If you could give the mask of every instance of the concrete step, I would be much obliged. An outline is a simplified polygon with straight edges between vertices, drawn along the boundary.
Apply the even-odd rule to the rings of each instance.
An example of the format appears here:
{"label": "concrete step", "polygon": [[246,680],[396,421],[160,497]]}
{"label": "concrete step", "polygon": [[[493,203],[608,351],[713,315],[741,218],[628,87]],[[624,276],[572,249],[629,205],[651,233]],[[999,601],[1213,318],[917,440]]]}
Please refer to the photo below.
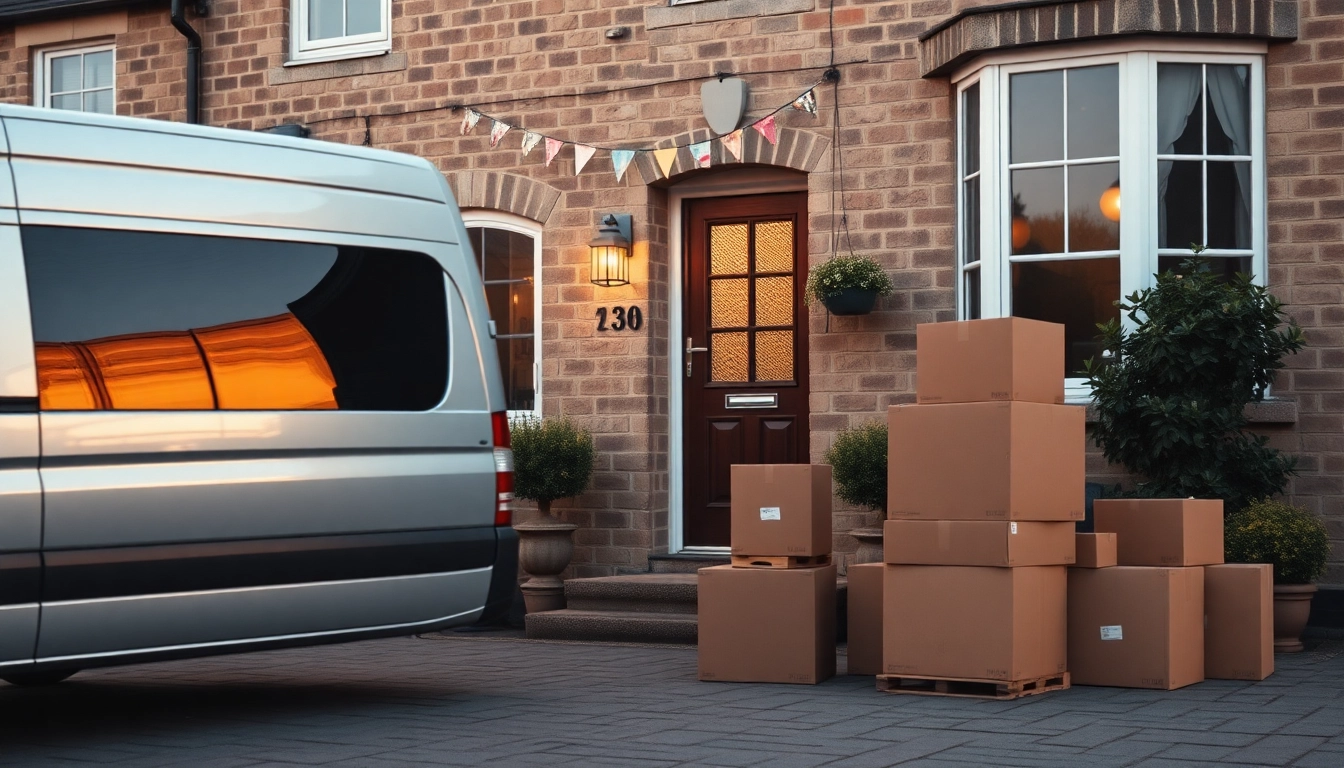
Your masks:
{"label": "concrete step", "polygon": [[526,615],[526,635],[531,639],[578,640],[616,642],[653,642],[694,644],[697,640],[697,621],[695,615],[625,611],[596,611],[568,609]]}
{"label": "concrete step", "polygon": [[720,556],[702,555],[672,554],[657,554],[648,556],[650,573],[695,573],[701,568],[730,564],[730,557],[726,554]]}
{"label": "concrete step", "polygon": [[568,580],[564,585],[568,609],[583,611],[639,612],[665,614],[695,614],[697,609],[697,575],[693,573],[658,573]]}

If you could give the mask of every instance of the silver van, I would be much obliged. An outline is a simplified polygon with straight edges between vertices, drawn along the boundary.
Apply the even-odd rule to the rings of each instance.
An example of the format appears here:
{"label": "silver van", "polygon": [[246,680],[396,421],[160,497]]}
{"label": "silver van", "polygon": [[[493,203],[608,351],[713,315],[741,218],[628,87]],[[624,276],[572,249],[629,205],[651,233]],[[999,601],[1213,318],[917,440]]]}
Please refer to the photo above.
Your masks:
{"label": "silver van", "polygon": [[13,683],[55,682],[85,667],[417,633],[483,621],[507,609],[516,585],[517,538],[511,527],[512,462],[499,364],[482,284],[453,195],[436,167],[411,156],[298,138],[0,105],[0,569],[0,678]]}

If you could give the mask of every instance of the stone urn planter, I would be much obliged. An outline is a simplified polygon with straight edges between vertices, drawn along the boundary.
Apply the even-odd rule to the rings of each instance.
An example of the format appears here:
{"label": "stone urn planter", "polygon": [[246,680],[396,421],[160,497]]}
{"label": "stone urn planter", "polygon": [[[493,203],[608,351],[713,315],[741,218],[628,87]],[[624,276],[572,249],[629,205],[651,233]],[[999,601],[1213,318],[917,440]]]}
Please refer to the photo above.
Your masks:
{"label": "stone urn planter", "polygon": [[1292,653],[1301,652],[1304,648],[1301,637],[1309,619],[1311,608],[1311,602],[1318,588],[1313,584],[1280,584],[1274,586],[1274,648],[1276,653]]}
{"label": "stone urn planter", "polygon": [[858,541],[858,546],[852,564],[858,564],[882,562],[884,554],[883,545],[883,527],[850,530],[850,534]]}
{"label": "stone urn planter", "polygon": [[558,576],[568,567],[573,554],[573,532],[579,526],[561,521],[549,513],[549,502],[543,505],[543,516],[536,520],[520,523],[513,526],[519,535],[519,563],[522,570],[531,577],[521,586],[527,614],[565,608],[564,583]]}

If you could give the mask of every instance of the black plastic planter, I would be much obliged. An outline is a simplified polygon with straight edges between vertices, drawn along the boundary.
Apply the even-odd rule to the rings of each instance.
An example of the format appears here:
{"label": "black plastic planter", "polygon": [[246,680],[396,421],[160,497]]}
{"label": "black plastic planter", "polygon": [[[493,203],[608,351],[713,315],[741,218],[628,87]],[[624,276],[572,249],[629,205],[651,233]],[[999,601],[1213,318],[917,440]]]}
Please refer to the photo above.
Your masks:
{"label": "black plastic planter", "polygon": [[823,304],[832,314],[840,316],[864,315],[872,312],[879,294],[875,291],[856,289],[844,289],[839,293],[821,300]]}

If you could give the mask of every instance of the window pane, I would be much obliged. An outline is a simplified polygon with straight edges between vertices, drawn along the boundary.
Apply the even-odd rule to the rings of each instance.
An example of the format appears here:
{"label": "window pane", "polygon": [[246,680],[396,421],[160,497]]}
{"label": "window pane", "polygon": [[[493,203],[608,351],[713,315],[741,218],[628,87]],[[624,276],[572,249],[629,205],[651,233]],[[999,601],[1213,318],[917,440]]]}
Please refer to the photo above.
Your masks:
{"label": "window pane", "polygon": [[58,93],[81,90],[82,84],[82,55],[77,54],[66,56],[54,57],[50,59],[51,81],[49,90],[53,93]]}
{"label": "window pane", "polygon": [[794,239],[793,222],[789,220],[784,221],[760,222],[755,225],[755,272],[792,272],[794,268]]}
{"label": "window pane", "polygon": [[732,274],[744,274],[748,272],[748,224],[732,224],[710,226],[710,275]]}
{"label": "window pane", "polygon": [[1119,93],[1117,64],[1068,70],[1068,154],[1070,158],[1110,157],[1119,155]]}
{"label": "window pane", "polygon": [[309,39],[314,40],[319,40],[339,37],[343,36],[343,0],[307,0],[309,16]]}
{"label": "window pane", "polygon": [[963,275],[963,305],[965,309],[965,320],[981,319],[981,270],[977,268],[966,270]]}
{"label": "window pane", "polygon": [[747,350],[748,332],[730,332],[728,333],[712,333],[710,342],[711,380],[715,382],[748,382],[748,354]]}
{"label": "window pane", "polygon": [[[1229,279],[1237,273],[1248,274],[1253,274],[1250,255],[1242,257],[1210,257],[1205,259],[1213,272],[1224,280]],[[1173,271],[1185,273],[1179,266],[1192,255],[1178,256],[1159,256],[1159,272]]]}
{"label": "window pane", "polygon": [[756,333],[756,381],[792,381],[794,377],[793,362],[793,331],[762,331]]}
{"label": "window pane", "polygon": [[963,175],[968,175],[979,170],[980,113],[980,103],[979,84],[977,83],[964,90],[962,102],[964,113],[964,121],[962,141],[963,147]]}
{"label": "window pane", "polygon": [[526,334],[533,334],[533,288],[531,283],[524,281],[505,281],[485,284],[486,292],[491,319],[495,321],[498,333],[503,335]]}
{"label": "window pane", "polygon": [[110,50],[86,54],[83,58],[84,72],[83,87],[87,89],[96,88],[110,88],[113,84],[114,53]]}
{"label": "window pane", "polygon": [[448,344],[443,272],[435,260],[421,254],[377,249],[151,233],[24,226],[22,234],[38,358],[52,363],[38,370],[40,404],[45,409],[89,408],[70,395],[81,383],[95,394],[97,408],[153,410],[202,409],[293,410],[297,409],[426,410],[436,406],[446,389]]}
{"label": "window pane", "polygon": [[1118,257],[1063,261],[1013,263],[1012,268],[1012,315],[1063,324],[1065,328],[1065,376],[1079,376],[1085,360],[1094,357],[1100,358],[1102,350],[1096,325],[1119,317],[1119,309],[1114,304],[1120,297],[1120,265]]}
{"label": "window pane", "polygon": [[115,110],[114,107],[114,95],[112,90],[108,89],[83,93],[83,111],[102,114],[113,114]]}
{"label": "window pane", "polygon": [[1208,114],[1207,155],[1250,155],[1250,125],[1249,68],[1245,65],[1208,65],[1206,69],[1206,94],[1209,105]]}
{"label": "window pane", "polygon": [[733,278],[729,279],[718,279],[710,281],[711,328],[744,327],[748,325],[749,301],[748,303],[749,278]]}
{"label": "window pane", "polygon": [[82,95],[78,93],[69,94],[53,96],[51,103],[52,108],[78,111],[82,111],[84,103]]}
{"label": "window pane", "polygon": [[1207,245],[1212,248],[1251,249],[1250,225],[1251,221],[1250,162],[1224,162],[1208,161],[1207,166]]}
{"label": "window pane", "polygon": [[1063,159],[1063,70],[1044,72],[1013,74],[1010,79],[1010,162],[1015,163]]}
{"label": "window pane", "polygon": [[980,243],[980,177],[976,177],[963,183],[963,210],[962,217],[963,262],[967,264],[978,262],[981,256]]}
{"label": "window pane", "polygon": [[1202,66],[1197,64],[1164,64],[1158,64],[1157,125],[1159,154],[1203,154]]}
{"label": "window pane", "polygon": [[346,0],[346,35],[355,35],[378,33],[381,29],[381,6],[382,0]]}
{"label": "window pane", "polygon": [[1159,197],[1158,202],[1159,224],[1159,248],[1185,248],[1192,244],[1203,244],[1202,224],[1203,220],[1202,163],[1198,161],[1158,161]]}
{"label": "window pane", "polygon": [[1103,209],[1102,197],[1113,184],[1118,185],[1119,163],[1103,163],[1102,164],[1069,166],[1068,170],[1069,220],[1068,251],[1075,252],[1119,250],[1119,223],[1108,218]]}
{"label": "window pane", "polygon": [[535,410],[536,388],[534,378],[534,340],[530,338],[522,339],[497,339],[497,348],[502,370],[508,410],[519,411]]}
{"label": "window pane", "polygon": [[1059,253],[1064,253],[1064,167],[1054,167],[1011,171],[1012,195],[1011,206],[1012,224],[1012,251],[1013,255]]}
{"label": "window pane", "polygon": [[501,229],[483,228],[481,233],[483,268],[483,278],[486,282],[501,280],[531,280],[533,271],[535,246],[533,238],[524,234]]}

